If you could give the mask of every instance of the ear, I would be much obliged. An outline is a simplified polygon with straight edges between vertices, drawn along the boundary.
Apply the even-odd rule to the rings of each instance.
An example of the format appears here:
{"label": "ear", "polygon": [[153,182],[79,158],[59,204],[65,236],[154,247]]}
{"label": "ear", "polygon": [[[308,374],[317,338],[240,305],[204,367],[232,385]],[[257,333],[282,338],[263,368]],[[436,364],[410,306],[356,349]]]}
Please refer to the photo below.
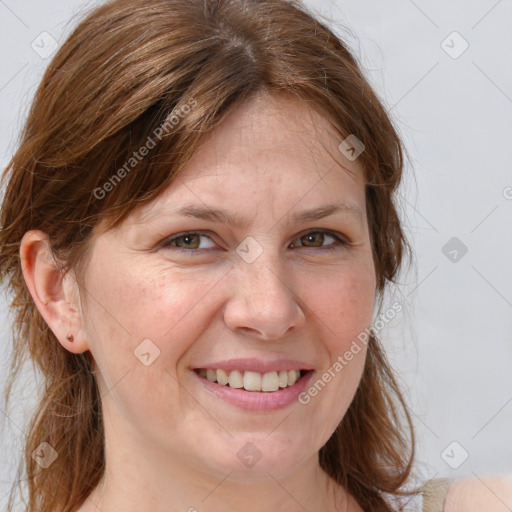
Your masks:
{"label": "ear", "polygon": [[[48,236],[44,232],[37,230],[32,230],[25,233],[22,239],[20,249],[21,266],[25,282],[37,308],[48,325],[63,347],[74,353],[80,353],[89,349],[83,326],[82,314],[79,300],[80,296],[77,283],[73,273],[69,272],[64,275],[63,271],[59,271],[51,252]],[[71,334],[74,338],[73,342],[66,338]]]}

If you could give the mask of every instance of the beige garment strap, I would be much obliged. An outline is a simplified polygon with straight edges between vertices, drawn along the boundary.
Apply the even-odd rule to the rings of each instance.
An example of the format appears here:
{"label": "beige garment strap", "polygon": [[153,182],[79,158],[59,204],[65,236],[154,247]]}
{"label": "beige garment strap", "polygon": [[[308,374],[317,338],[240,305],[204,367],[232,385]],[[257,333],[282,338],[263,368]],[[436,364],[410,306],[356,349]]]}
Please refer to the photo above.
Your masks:
{"label": "beige garment strap", "polygon": [[450,478],[440,478],[427,481],[422,486],[423,505],[422,512],[443,512],[445,500],[452,481]]}

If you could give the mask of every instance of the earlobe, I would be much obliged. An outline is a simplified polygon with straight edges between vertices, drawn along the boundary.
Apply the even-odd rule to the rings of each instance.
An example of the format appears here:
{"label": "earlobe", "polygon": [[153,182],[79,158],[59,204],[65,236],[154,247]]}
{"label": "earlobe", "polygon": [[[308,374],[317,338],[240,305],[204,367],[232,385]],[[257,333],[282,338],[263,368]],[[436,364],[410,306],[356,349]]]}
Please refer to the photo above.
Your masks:
{"label": "earlobe", "polygon": [[48,237],[44,232],[37,230],[32,230],[25,233],[21,242],[20,249],[21,266],[26,285],[38,310],[59,341],[66,349],[74,353],[81,353],[89,348],[83,329],[81,314],[78,307],[73,303],[74,297],[79,293],[73,293],[78,285],[70,273],[66,274],[59,270],[53,257]]}

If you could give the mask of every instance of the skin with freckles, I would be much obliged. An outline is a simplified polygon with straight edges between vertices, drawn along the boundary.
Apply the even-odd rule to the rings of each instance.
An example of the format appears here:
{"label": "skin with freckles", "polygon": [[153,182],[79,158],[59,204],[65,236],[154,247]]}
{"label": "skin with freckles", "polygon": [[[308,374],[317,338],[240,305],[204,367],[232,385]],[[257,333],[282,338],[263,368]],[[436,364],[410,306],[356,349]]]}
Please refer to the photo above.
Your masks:
{"label": "skin with freckles", "polygon": [[[359,384],[366,355],[364,347],[307,405],[295,402],[274,411],[246,411],[209,393],[194,370],[215,361],[250,357],[265,361],[292,359],[306,362],[314,371],[312,383],[331,367],[373,319],[376,282],[366,215],[363,173],[358,163],[347,160],[337,148],[342,139],[329,122],[297,99],[264,92],[231,112],[207,138],[171,186],[152,202],[133,212],[120,227],[96,237],[82,281],[78,284],[71,272],[59,281],[46,258],[37,258],[47,250],[43,232],[27,232],[21,245],[25,279],[39,310],[64,347],[74,353],[89,350],[94,358],[105,423],[106,470],[104,479],[78,511],[197,511],[202,512],[280,510],[360,511],[360,507],[321,470],[317,455],[343,417]],[[180,215],[176,210],[185,207],[225,209],[237,223]],[[342,205],[336,212],[321,218],[298,221],[297,214],[333,204]],[[251,468],[243,464],[237,453],[250,442],[261,457]],[[133,354],[144,339],[152,354],[159,355],[146,366]],[[251,250],[262,253],[249,264],[236,249],[251,236]],[[65,339],[71,331],[75,337],[73,344]]]}

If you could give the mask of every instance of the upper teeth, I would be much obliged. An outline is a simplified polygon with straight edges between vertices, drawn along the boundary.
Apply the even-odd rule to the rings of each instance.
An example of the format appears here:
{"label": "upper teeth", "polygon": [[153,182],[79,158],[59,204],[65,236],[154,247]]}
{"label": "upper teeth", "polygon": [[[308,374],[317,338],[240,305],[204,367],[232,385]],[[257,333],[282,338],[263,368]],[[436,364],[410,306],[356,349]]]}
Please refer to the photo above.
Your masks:
{"label": "upper teeth", "polygon": [[257,372],[249,371],[242,372],[237,370],[227,371],[220,369],[215,370],[211,369],[201,369],[198,374],[212,382],[216,382],[222,385],[228,385],[234,388],[243,388],[248,391],[276,391],[280,388],[284,388],[292,385],[300,378],[300,370],[291,370],[273,371],[262,374]]}

